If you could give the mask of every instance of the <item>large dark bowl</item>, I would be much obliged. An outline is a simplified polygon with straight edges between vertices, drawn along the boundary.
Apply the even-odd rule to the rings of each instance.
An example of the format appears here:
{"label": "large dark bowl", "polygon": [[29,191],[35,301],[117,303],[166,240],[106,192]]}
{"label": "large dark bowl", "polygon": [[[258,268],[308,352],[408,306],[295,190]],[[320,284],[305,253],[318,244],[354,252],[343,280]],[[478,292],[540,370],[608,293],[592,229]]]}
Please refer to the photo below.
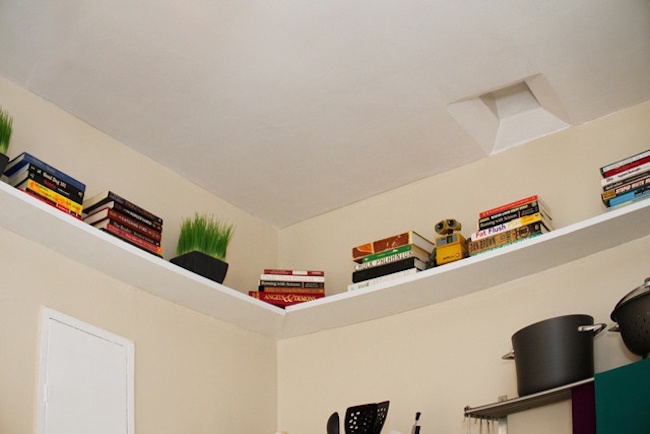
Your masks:
{"label": "large dark bowl", "polygon": [[650,353],[650,278],[647,278],[643,285],[636,288],[621,299],[614,309],[611,315],[611,319],[617,323],[622,339],[625,345],[632,353],[640,356],[645,359],[649,357]]}

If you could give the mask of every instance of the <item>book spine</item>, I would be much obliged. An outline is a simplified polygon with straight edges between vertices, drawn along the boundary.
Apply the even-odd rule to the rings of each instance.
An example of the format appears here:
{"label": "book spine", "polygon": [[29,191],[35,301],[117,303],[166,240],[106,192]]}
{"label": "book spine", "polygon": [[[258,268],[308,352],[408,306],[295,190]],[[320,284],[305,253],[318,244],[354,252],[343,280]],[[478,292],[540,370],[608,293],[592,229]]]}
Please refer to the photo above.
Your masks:
{"label": "book spine", "polygon": [[650,185],[645,185],[634,190],[624,193],[613,198],[609,200],[609,206],[615,206],[631,201],[645,197],[650,195]]}
{"label": "book spine", "polygon": [[390,256],[395,254],[412,251],[414,245],[410,244],[396,248],[387,250],[383,252],[372,254],[362,258],[362,263],[370,262]]}
{"label": "book spine", "polygon": [[650,171],[650,162],[631,168],[627,170],[601,180],[601,187],[605,188],[616,182],[630,178],[636,175],[641,173]]}
{"label": "book spine", "polygon": [[162,257],[162,247],[151,244],[138,237],[135,236],[130,233],[123,230],[116,226],[111,224],[107,224],[104,228],[101,229],[114,235],[121,239],[129,242],[137,247],[138,247],[156,255]]}
{"label": "book spine", "polygon": [[650,149],[643,152],[627,158],[618,162],[612,164],[600,169],[602,177],[606,178],[629,169],[637,165],[644,164],[650,161]]}
{"label": "book spine", "polygon": [[325,280],[324,276],[315,276],[293,275],[284,275],[266,274],[262,274],[260,278],[261,280],[280,281],[316,282],[324,282]]}
{"label": "book spine", "polygon": [[26,185],[25,190],[28,190],[42,197],[55,204],[62,209],[65,210],[79,218],[81,218],[82,209],[82,205],[72,201],[68,198],[63,196],[62,195],[31,179],[28,179]]}
{"label": "book spine", "polygon": [[550,223],[545,219],[543,213],[536,213],[517,218],[486,229],[477,231],[472,234],[471,235],[470,241],[474,241],[498,234],[499,233],[538,222],[542,222],[548,229],[552,229]]}
{"label": "book spine", "polygon": [[362,262],[364,257],[377,253],[411,244],[413,244],[421,248],[430,253],[434,249],[434,244],[420,235],[410,230],[409,232],[403,233],[369,243],[357,246],[352,249],[352,259],[358,263]]}
{"label": "book spine", "polygon": [[468,243],[468,249],[470,256],[508,244],[520,240],[528,238],[534,235],[542,234],[543,228],[540,222],[517,228],[485,238]]}
{"label": "book spine", "polygon": [[603,192],[608,192],[606,191],[612,190],[627,184],[637,181],[646,177],[650,176],[650,169],[649,171],[645,171],[634,174],[624,179],[617,181],[608,184],[602,188]]}
{"label": "book spine", "polygon": [[150,219],[140,214],[136,211],[119,203],[115,202],[113,206],[113,209],[138,221],[148,226],[154,230],[158,232],[162,232],[162,226],[158,224]]}
{"label": "book spine", "polygon": [[304,270],[278,269],[264,269],[262,274],[286,275],[310,276],[324,276],[324,271],[318,270]]}
{"label": "book spine", "polygon": [[69,210],[46,198],[30,190],[20,190],[28,195],[57,209],[71,216],[81,220],[81,217],[75,214]]}
{"label": "book spine", "polygon": [[639,188],[648,184],[650,184],[650,176],[647,177],[630,183],[629,183],[615,189],[607,191],[601,194],[602,202],[608,207],[610,200],[620,195]]}
{"label": "book spine", "polygon": [[352,283],[357,283],[361,281],[404,270],[410,268],[417,268],[421,270],[426,269],[426,264],[422,261],[416,258],[408,258],[403,260],[394,262],[364,270],[356,271],[352,272]]}
{"label": "book spine", "polygon": [[524,216],[534,214],[539,212],[546,217],[548,217],[546,213],[541,208],[538,202],[532,202],[530,203],[508,211],[481,219],[479,221],[478,229],[481,230],[496,226]]}
{"label": "book spine", "polygon": [[69,184],[44,170],[38,168],[30,163],[28,171],[28,177],[58,193],[81,205],[83,201],[84,191],[77,188],[73,185]]}
{"label": "book spine", "polygon": [[93,226],[99,226],[103,224],[109,224],[114,226],[118,228],[155,246],[160,246],[160,242],[148,237],[145,235],[123,224],[119,220],[115,220],[108,218],[101,222],[94,223]]}
{"label": "book spine", "polygon": [[284,307],[301,303],[315,300],[323,297],[325,295],[317,294],[307,294],[285,293],[272,293],[253,291],[249,291],[249,295],[260,300],[273,304],[277,306]]}
{"label": "book spine", "polygon": [[17,158],[22,158],[18,163],[14,165],[9,169],[5,171],[5,175],[9,177],[14,173],[27,164],[31,164],[47,172],[61,180],[77,188],[78,190],[85,191],[86,185],[63,172],[33,156],[25,152]]}
{"label": "book spine", "polygon": [[374,260],[368,262],[364,262],[355,265],[355,271],[360,271],[387,264],[401,260],[410,258],[415,256],[411,250],[397,253]]}
{"label": "book spine", "polygon": [[309,294],[324,294],[325,292],[324,288],[311,288],[297,287],[299,288],[291,287],[287,287],[281,286],[277,287],[273,286],[259,286],[258,289],[260,292],[279,293],[286,293]]}
{"label": "book spine", "polygon": [[109,193],[110,200],[114,201],[118,203],[124,207],[128,208],[144,217],[161,226],[163,225],[163,219],[154,214],[127,200],[124,198],[110,191]]}
{"label": "book spine", "polygon": [[108,209],[107,217],[112,220],[117,221],[131,229],[152,240],[153,243],[157,243],[159,245],[161,241],[161,233],[146,225],[128,217],[127,215],[121,213],[116,210],[112,209]]}
{"label": "book spine", "polygon": [[272,287],[281,287],[304,288],[324,288],[324,282],[312,282],[290,281],[268,280],[261,279],[259,282],[259,286]]}
{"label": "book spine", "polygon": [[389,274],[348,285],[347,290],[352,291],[367,287],[383,282],[390,281],[409,275],[417,273],[419,271],[421,271],[414,267],[409,269]]}
{"label": "book spine", "polygon": [[524,198],[520,199],[516,201],[493,208],[479,213],[479,219],[481,219],[507,210],[513,208],[538,200],[538,195],[534,195]]}

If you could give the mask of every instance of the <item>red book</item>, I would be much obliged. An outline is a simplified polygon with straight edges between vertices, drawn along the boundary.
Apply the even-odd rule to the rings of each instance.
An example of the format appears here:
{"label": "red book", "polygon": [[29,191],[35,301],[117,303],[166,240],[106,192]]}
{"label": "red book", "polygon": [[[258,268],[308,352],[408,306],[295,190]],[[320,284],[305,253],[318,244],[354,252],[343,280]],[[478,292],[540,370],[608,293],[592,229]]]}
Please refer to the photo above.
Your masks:
{"label": "red book", "polygon": [[119,227],[119,223],[106,219],[93,225],[91,225],[99,229],[110,233],[125,241],[126,241],[144,250],[157,256],[162,257],[162,247],[148,242],[132,233]]}
{"label": "red book", "polygon": [[497,213],[505,211],[509,209],[517,207],[534,201],[540,201],[539,195],[534,195],[532,196],[526,197],[513,202],[496,207],[479,213],[479,219],[484,218]]}
{"label": "red book", "polygon": [[307,294],[285,293],[274,293],[254,291],[249,291],[249,296],[279,307],[284,307],[318,299],[324,297],[324,294]]}
{"label": "red book", "polygon": [[263,274],[286,275],[307,276],[324,276],[324,271],[316,270],[308,270],[300,271],[302,270],[280,269],[264,269]]}

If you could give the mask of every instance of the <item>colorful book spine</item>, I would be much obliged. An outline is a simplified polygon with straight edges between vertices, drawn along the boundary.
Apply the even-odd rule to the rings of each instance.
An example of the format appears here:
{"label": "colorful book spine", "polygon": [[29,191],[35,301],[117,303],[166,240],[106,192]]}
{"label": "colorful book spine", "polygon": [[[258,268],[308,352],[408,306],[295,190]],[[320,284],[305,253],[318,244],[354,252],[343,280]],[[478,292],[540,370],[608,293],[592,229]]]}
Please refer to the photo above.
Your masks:
{"label": "colorful book spine", "polygon": [[98,226],[92,225],[101,230],[112,234],[125,241],[127,241],[135,246],[140,248],[144,250],[157,256],[162,257],[162,246],[157,246],[142,239],[126,231],[113,224],[107,224]]}
{"label": "colorful book spine", "polygon": [[20,190],[35,199],[55,208],[77,219],[81,220],[81,217],[69,211],[70,210],[63,207],[32,191],[28,190]]}
{"label": "colorful book spine", "polygon": [[356,262],[361,263],[364,257],[377,253],[411,244],[415,245],[430,253],[435,246],[432,242],[413,231],[406,232],[357,246],[352,249],[352,259]]}
{"label": "colorful book spine", "polygon": [[325,289],[323,288],[286,287],[280,286],[281,287],[270,286],[259,286],[257,290],[261,292],[278,293],[285,293],[308,294],[325,294]]}
{"label": "colorful book spine", "polygon": [[52,175],[46,171],[37,167],[30,163],[23,171],[18,172],[16,176],[6,180],[7,183],[17,188],[29,178],[45,186],[77,203],[82,204],[84,192]]}
{"label": "colorful book spine", "polygon": [[124,206],[114,201],[111,201],[104,204],[100,207],[92,210],[89,212],[86,208],[84,211],[87,218],[94,214],[100,212],[105,209],[113,209],[118,212],[127,216],[128,216],[158,232],[162,232],[162,226],[156,223],[150,219],[138,213],[132,209]]}
{"label": "colorful book spine", "polygon": [[402,251],[402,252],[389,255],[384,257],[359,264],[355,264],[355,271],[359,271],[364,270],[383,265],[409,258],[415,257],[412,250]]}
{"label": "colorful book spine", "polygon": [[111,191],[106,191],[97,196],[91,198],[84,204],[87,213],[89,213],[105,204],[111,201],[117,203],[150,220],[160,226],[163,226],[163,219],[128,200]]}
{"label": "colorful book spine", "polygon": [[479,220],[478,227],[479,231],[485,229],[525,216],[537,213],[540,213],[550,220],[550,217],[540,205],[539,202],[535,201],[507,211],[484,218]]}
{"label": "colorful book spine", "polygon": [[412,257],[412,258],[403,259],[398,261],[363,270],[352,272],[352,283],[357,283],[369,279],[411,268],[416,268],[423,271],[426,267],[426,263],[417,258]]}
{"label": "colorful book spine", "polygon": [[25,191],[29,191],[41,197],[45,198],[47,202],[55,205],[56,207],[68,212],[78,218],[81,218],[82,212],[82,205],[77,203],[62,195],[31,179],[27,179],[27,182],[23,184],[25,188],[18,188]]}
{"label": "colorful book spine", "polygon": [[552,230],[553,228],[551,223],[545,218],[543,214],[538,212],[518,218],[509,221],[489,228],[477,231],[471,234],[470,241],[473,241],[495,235],[499,233],[538,222],[541,222],[547,229]]}
{"label": "colorful book spine", "polygon": [[118,222],[135,231],[140,233],[156,242],[160,243],[162,236],[161,232],[155,230],[149,226],[134,219],[111,208],[107,208],[87,216],[83,219],[86,223],[91,224],[101,221],[107,218]]}
{"label": "colorful book spine", "polygon": [[609,200],[609,206],[615,206],[620,205],[624,203],[643,198],[650,196],[650,185],[644,185],[644,186],[622,194],[613,198]]}
{"label": "colorful book spine", "polygon": [[320,270],[303,270],[281,269],[264,269],[263,274],[283,275],[304,276],[324,276],[324,271]]}
{"label": "colorful book spine", "polygon": [[601,180],[601,187],[606,188],[617,182],[626,180],[640,174],[650,171],[650,162],[630,168],[630,169],[616,174]]}
{"label": "colorful book spine", "polygon": [[249,295],[259,300],[281,307],[285,307],[318,299],[325,296],[321,294],[307,294],[285,293],[274,293],[254,291],[249,291]]}
{"label": "colorful book spine", "polygon": [[604,179],[606,178],[626,170],[633,166],[650,162],[650,149],[636,154],[623,159],[607,165],[600,168],[600,172]]}
{"label": "colorful book spine", "polygon": [[322,276],[317,276],[295,275],[289,275],[267,274],[263,274],[260,276],[260,280],[275,281],[283,281],[306,282],[324,282],[326,277]]}
{"label": "colorful book spine", "polygon": [[266,280],[261,279],[259,282],[259,286],[272,287],[281,287],[304,288],[324,288],[324,282],[314,282],[292,281]]}
{"label": "colorful book spine", "polygon": [[615,198],[618,196],[631,191],[650,184],[650,174],[648,176],[642,179],[626,184],[615,189],[606,191],[601,194],[602,202],[607,206],[609,206],[610,200]]}
{"label": "colorful book spine", "polygon": [[534,201],[539,201],[541,200],[537,194],[532,196],[526,197],[494,208],[480,212],[479,215],[479,220],[489,216],[506,211],[510,209],[515,208]]}
{"label": "colorful book spine", "polygon": [[468,243],[468,251],[470,256],[490,250],[541,234],[545,232],[545,229],[540,222],[517,228],[485,238]]}
{"label": "colorful book spine", "polygon": [[78,190],[85,191],[86,185],[63,172],[46,163],[26,152],[24,152],[8,163],[4,173],[5,177],[10,177],[26,165],[31,164],[45,171],[63,181],[77,188]]}

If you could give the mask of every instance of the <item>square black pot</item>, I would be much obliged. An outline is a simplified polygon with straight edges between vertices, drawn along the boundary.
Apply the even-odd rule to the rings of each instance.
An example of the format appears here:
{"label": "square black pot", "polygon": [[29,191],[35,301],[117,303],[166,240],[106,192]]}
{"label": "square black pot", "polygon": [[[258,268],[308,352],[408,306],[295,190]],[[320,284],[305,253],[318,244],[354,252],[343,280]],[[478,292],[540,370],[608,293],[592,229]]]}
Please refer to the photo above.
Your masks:
{"label": "square black pot", "polygon": [[8,156],[5,155],[0,153],[0,175],[2,175],[3,174],[7,164],[8,164],[9,160]]}
{"label": "square black pot", "polygon": [[199,251],[192,251],[170,259],[171,262],[179,266],[216,282],[223,283],[228,269],[228,263],[225,262]]}

